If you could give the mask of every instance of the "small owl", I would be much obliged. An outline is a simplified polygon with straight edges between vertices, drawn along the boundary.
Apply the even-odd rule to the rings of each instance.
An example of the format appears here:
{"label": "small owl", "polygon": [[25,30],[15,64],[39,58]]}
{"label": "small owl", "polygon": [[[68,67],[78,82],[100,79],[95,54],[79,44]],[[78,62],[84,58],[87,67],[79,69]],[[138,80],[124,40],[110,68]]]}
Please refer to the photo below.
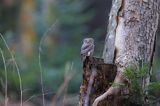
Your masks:
{"label": "small owl", "polygon": [[81,53],[82,61],[84,61],[87,55],[88,56],[92,56],[94,51],[94,39],[92,38],[85,38],[83,41],[83,43],[81,49]]}

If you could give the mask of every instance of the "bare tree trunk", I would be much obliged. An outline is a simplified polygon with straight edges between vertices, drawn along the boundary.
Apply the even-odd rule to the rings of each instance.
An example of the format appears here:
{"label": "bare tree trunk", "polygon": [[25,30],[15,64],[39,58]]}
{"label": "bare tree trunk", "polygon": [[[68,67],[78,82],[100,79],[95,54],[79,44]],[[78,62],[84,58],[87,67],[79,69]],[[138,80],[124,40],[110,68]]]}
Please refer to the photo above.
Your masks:
{"label": "bare tree trunk", "polygon": [[116,53],[115,62],[117,66],[117,71],[119,71],[124,72],[126,67],[130,66],[131,65],[136,65],[140,66],[144,64],[149,64],[150,70],[148,77],[144,80],[142,84],[144,88],[149,84],[150,79],[150,75],[152,74],[151,70],[151,66],[155,47],[155,37],[158,26],[159,14],[159,10],[158,5],[159,7],[160,1],[158,0],[123,0],[121,10],[120,8],[120,13],[118,17],[118,25],[116,31],[116,37],[115,41]]}
{"label": "bare tree trunk", "polygon": [[35,9],[35,1],[27,0],[23,0],[22,3],[20,14],[19,25],[19,27],[20,31],[19,29],[20,39],[21,41],[20,48],[25,55],[25,56],[30,58],[31,56],[32,58],[33,52],[33,46],[32,48],[33,43],[36,39],[36,33],[34,29],[35,26],[34,25],[33,13]]}
{"label": "bare tree trunk", "polygon": [[[152,66],[152,62],[154,51],[155,45],[156,33],[158,26],[159,14],[159,10],[160,0],[113,0],[113,3],[109,19],[108,32],[106,39],[105,46],[103,54],[103,58],[105,63],[115,63],[117,67],[117,74],[115,78],[114,83],[125,83],[126,79],[124,75],[125,69],[130,66],[139,66],[143,64],[149,64],[150,72],[149,70],[148,77],[143,80],[142,83],[143,87],[145,87],[149,84],[150,80],[150,75],[152,74],[151,70]],[[104,102],[108,96],[113,95],[117,95],[120,90],[120,88],[116,88],[110,87],[107,91],[100,96],[96,98],[94,102],[93,101],[93,106],[112,106],[107,104],[100,105],[99,102]],[[119,102],[115,102],[113,106],[120,106]],[[95,81],[93,85],[97,83]],[[95,93],[97,92],[93,92],[92,95]],[[112,101],[114,102],[114,98]]]}

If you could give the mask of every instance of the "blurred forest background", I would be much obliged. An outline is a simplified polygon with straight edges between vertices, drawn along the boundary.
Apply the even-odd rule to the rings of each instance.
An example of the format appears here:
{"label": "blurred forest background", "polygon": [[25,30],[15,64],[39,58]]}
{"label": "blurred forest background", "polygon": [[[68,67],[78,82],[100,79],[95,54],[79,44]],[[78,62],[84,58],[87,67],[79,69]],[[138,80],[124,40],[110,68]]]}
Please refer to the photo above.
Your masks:
{"label": "blurred forest background", "polygon": [[[45,103],[48,106],[50,106],[57,102],[58,106],[74,106],[78,104],[79,90],[82,78],[82,63],[80,59],[80,50],[83,38],[88,37],[93,37],[95,40],[95,56],[100,57],[102,56],[103,47],[104,47],[105,36],[107,32],[107,27],[109,12],[112,4],[111,3],[112,0],[0,0],[0,32],[3,36],[0,37],[0,49],[1,53],[0,64],[0,106],[4,106],[5,97],[6,93],[6,76],[7,78],[7,90],[8,104],[17,106],[20,102],[20,78],[22,82],[23,103],[29,106],[42,106],[42,87],[43,87]],[[153,80],[160,79],[160,75],[158,70],[160,70],[160,37],[157,35],[157,40],[156,53],[154,63],[154,74]],[[18,71],[16,66],[15,61],[18,65]],[[9,45],[10,51],[7,48]],[[11,53],[14,57],[12,59]],[[3,37],[5,40],[4,42]],[[6,46],[5,41],[7,44]]]}

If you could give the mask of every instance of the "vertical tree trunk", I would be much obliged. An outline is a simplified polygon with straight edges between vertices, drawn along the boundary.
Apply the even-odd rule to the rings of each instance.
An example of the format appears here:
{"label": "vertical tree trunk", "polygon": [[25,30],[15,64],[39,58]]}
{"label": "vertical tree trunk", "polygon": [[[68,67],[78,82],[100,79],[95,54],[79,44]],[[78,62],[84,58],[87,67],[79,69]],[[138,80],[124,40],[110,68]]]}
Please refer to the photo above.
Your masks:
{"label": "vertical tree trunk", "polygon": [[33,13],[35,10],[35,1],[29,0],[23,0],[22,3],[20,15],[19,24],[20,29],[19,32],[21,36],[20,37],[21,41],[21,45],[23,45],[23,48],[21,48],[22,52],[28,57],[30,58],[33,54],[33,46],[32,48],[33,43],[36,39],[36,33],[34,29],[35,26],[34,25]]}
{"label": "vertical tree trunk", "polygon": [[[130,66],[135,66],[133,65],[139,66],[143,64],[149,64],[150,70],[149,74],[148,72],[148,77],[144,79],[142,83],[144,87],[149,84],[150,80],[151,71],[153,55],[154,53],[156,33],[158,26],[159,14],[159,10],[160,0],[113,0],[113,3],[109,18],[108,33],[106,39],[105,46],[103,54],[103,58],[105,63],[115,63],[117,67],[117,74],[115,78],[115,83],[124,83],[124,79],[125,79],[123,74],[126,68]],[[94,106],[98,105],[101,106],[112,106],[106,104],[100,105],[99,102],[103,102],[106,101],[106,97],[110,94],[116,93],[118,89],[115,89],[110,87],[105,93],[97,98],[94,102]],[[120,106],[117,101],[117,103],[114,103],[114,106]]]}
{"label": "vertical tree trunk", "polygon": [[[138,66],[142,64],[149,64],[150,69],[151,67],[155,45],[155,37],[158,26],[159,14],[159,0],[123,0],[121,9],[120,9],[118,17],[118,23],[116,31],[116,37],[115,41],[116,53],[115,62],[118,68],[118,71],[122,71],[120,72],[126,71],[123,69],[131,65],[138,65]],[[148,76],[143,82],[143,87],[144,87],[149,84],[150,79],[151,69],[150,72]]]}
{"label": "vertical tree trunk", "polygon": [[[121,6],[117,12],[116,25],[117,25],[114,30],[115,34],[110,34],[110,28],[107,38],[108,42],[107,40],[104,51],[104,60],[108,61],[109,57],[114,57],[108,55],[110,52],[113,56],[113,51],[115,51],[114,60],[113,60],[115,63],[117,67],[117,72],[118,72],[122,73],[120,76],[123,76],[123,71],[124,72],[127,67],[132,66],[134,65],[139,66],[143,64],[148,64],[150,69],[147,78],[143,79],[142,84],[144,88],[149,84],[150,80],[150,75],[152,74],[151,69],[152,62],[155,46],[155,37],[158,26],[159,14],[159,9],[160,1],[158,0],[121,0]],[[112,43],[114,44],[115,48],[108,48],[112,46],[110,46],[106,45],[111,41],[110,38],[112,38]],[[123,83],[122,79],[118,76],[115,80],[116,83]],[[114,91],[111,90],[109,93]],[[109,52],[105,51],[109,50]],[[110,14],[110,15],[114,16],[111,14]],[[112,13],[113,9],[111,12]],[[110,37],[113,36],[115,37]]]}
{"label": "vertical tree trunk", "polygon": [[155,39],[156,31],[158,27],[159,13],[159,8],[158,10],[159,3],[160,1],[154,0],[123,0],[122,6],[119,12],[118,19],[118,23],[116,31],[116,37],[115,41],[116,53],[115,64],[116,62],[117,66],[121,66],[126,67],[133,64],[140,64],[140,62],[147,63],[151,63],[152,61],[154,49]]}

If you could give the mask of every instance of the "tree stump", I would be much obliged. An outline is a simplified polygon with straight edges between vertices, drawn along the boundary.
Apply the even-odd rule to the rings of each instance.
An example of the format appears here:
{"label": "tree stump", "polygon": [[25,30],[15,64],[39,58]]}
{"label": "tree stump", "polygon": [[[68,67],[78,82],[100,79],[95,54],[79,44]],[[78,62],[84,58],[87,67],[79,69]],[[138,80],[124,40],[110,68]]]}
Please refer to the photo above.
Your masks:
{"label": "tree stump", "polygon": [[[95,99],[99,96],[106,92],[107,90],[112,84],[115,78],[116,74],[116,65],[112,64],[105,64],[103,60],[103,59],[98,58],[94,57],[91,57],[87,56],[83,63],[83,80],[80,89],[80,99],[79,106],[91,106]],[[113,101],[115,97],[111,97],[107,98],[102,102],[99,103],[99,106],[114,106],[115,101]],[[94,72],[92,71],[95,71],[95,74],[93,75]],[[94,81],[91,81],[92,80]],[[88,91],[89,90],[91,91]]]}

